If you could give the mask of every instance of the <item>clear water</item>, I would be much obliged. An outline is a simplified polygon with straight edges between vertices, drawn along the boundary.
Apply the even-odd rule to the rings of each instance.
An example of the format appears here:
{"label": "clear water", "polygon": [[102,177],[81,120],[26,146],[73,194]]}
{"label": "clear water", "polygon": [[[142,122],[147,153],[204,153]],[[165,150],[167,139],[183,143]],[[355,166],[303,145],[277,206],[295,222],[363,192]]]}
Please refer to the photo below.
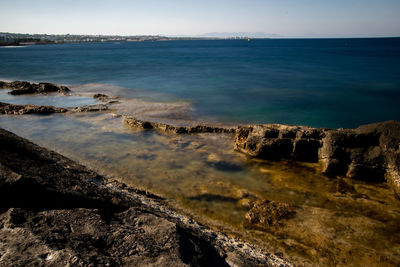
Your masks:
{"label": "clear water", "polygon": [[392,119],[400,120],[400,110],[398,106],[400,99],[400,37],[386,39],[313,39],[291,40],[222,40],[114,43],[48,45],[17,48],[0,48],[0,78],[55,82],[76,85],[92,83],[124,87],[122,95],[134,98],[138,90],[152,96],[155,92],[161,101],[188,101],[192,106],[193,116],[235,123],[268,123],[273,122],[328,127],[354,127],[361,124]]}
{"label": "clear water", "polygon": [[13,104],[18,104],[48,105],[59,107],[67,108],[87,105],[91,105],[99,103],[99,102],[91,96],[77,95],[70,95],[66,96],[55,93],[43,95],[20,95],[16,96],[14,95],[8,94],[9,90],[0,90],[0,102],[3,102]]}
{"label": "clear water", "polygon": [[[393,193],[387,184],[370,184],[343,178],[353,189],[343,192],[337,190],[338,179],[327,178],[319,173],[317,164],[299,164],[287,162],[279,163],[248,159],[243,155],[233,151],[233,136],[209,134],[191,135],[166,134],[161,132],[136,130],[123,125],[121,118],[116,118],[107,113],[91,114],[59,114],[48,116],[27,115],[23,116],[0,116],[0,126],[50,149],[57,151],[96,170],[101,173],[129,184],[161,194],[189,209],[203,221],[208,219],[226,231],[238,234],[242,238],[259,238],[267,251],[280,254],[302,266],[361,266],[400,266],[400,201],[394,198]],[[283,225],[259,231],[243,228],[244,216],[249,208],[246,203],[255,199],[265,199],[284,202],[293,205],[296,212],[294,217],[283,221]]]}
{"label": "clear water", "polygon": [[[398,103],[400,99],[400,39],[329,39],[323,40],[253,40],[249,42],[241,40],[82,44],[33,46],[17,48],[0,48],[0,79],[44,81],[68,84],[81,95],[10,96],[5,89],[0,91],[0,101],[18,103],[49,104],[66,107],[93,103],[92,93],[100,92],[123,97],[110,111],[147,118],[183,120],[205,120],[234,123],[276,122],[328,127],[354,127],[363,123],[400,118]],[[259,238],[268,251],[280,254],[301,265],[344,266],[400,266],[400,204],[387,184],[371,184],[341,178],[352,189],[344,192],[337,190],[339,180],[328,178],[320,174],[318,164],[299,164],[291,162],[272,162],[250,159],[233,151],[233,136],[208,134],[192,135],[179,135],[131,129],[123,125],[122,119],[106,112],[87,114],[55,114],[48,116],[0,116],[0,127],[10,130],[47,148],[55,150],[104,174],[134,186],[147,189],[173,199],[202,219],[207,218],[217,225],[222,224],[223,229],[248,239]],[[267,199],[288,203],[294,206],[296,215],[279,226],[260,231],[243,228],[244,215],[249,210],[248,203],[255,199]]]}

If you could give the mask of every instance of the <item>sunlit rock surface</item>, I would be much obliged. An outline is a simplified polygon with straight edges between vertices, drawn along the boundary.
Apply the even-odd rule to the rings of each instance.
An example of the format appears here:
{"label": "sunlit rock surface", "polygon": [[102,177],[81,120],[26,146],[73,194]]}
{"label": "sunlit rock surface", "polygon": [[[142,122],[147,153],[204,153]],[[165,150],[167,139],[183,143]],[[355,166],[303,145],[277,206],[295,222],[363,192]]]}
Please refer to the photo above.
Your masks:
{"label": "sunlit rock surface", "polygon": [[24,81],[20,81],[6,82],[0,81],[0,89],[4,88],[13,90],[9,93],[13,95],[34,94],[41,94],[57,92],[63,94],[68,94],[71,90],[67,87],[62,85],[58,85],[51,83],[35,83]]}
{"label": "sunlit rock surface", "polygon": [[290,266],[286,262],[272,255],[265,254],[220,233],[211,231],[193,221],[166,208],[159,197],[129,188],[119,183],[108,183],[105,178],[58,154],[44,149],[7,131],[0,129],[0,266],[36,265],[40,266],[91,265],[113,266],[117,265],[130,266],[134,265],[181,266],[227,266],[231,265],[250,266]]}
{"label": "sunlit rock surface", "polygon": [[392,186],[395,192],[399,197],[400,189],[399,171],[400,161],[400,123],[395,121],[390,121],[373,124],[365,125],[355,129],[340,129],[336,130],[326,129],[320,129],[298,126],[290,126],[274,124],[270,125],[260,125],[240,127],[236,130],[235,139],[235,150],[239,151],[253,157],[274,160],[288,159],[305,162],[316,162],[320,160],[323,164],[322,172],[329,176],[342,176],[369,181],[382,181],[387,180]]}

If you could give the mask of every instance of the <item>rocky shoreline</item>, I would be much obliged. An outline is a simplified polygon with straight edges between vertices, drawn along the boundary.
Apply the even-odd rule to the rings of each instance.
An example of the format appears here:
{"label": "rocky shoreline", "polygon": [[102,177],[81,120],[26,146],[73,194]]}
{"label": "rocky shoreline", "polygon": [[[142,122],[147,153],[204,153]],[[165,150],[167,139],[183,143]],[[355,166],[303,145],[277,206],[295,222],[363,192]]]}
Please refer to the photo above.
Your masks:
{"label": "rocky shoreline", "polygon": [[234,149],[253,157],[271,160],[278,160],[285,159],[306,162],[322,162],[322,173],[331,176],[340,176],[372,182],[389,182],[396,196],[400,199],[400,123],[395,121],[384,122],[360,126],[356,129],[340,129],[336,130],[274,124],[239,127],[236,131]]}
{"label": "rocky shoreline", "polygon": [[287,160],[315,163],[319,161],[322,165],[322,173],[331,177],[339,176],[371,182],[389,182],[397,198],[400,198],[400,123],[395,121],[389,121],[359,126],[355,129],[337,129],[315,128],[304,126],[294,126],[278,124],[272,124],[241,126],[234,128],[228,128],[205,125],[187,126],[177,126],[156,122],[140,120],[126,115],[123,120],[128,126],[144,129],[150,129],[179,134],[214,133],[222,133],[235,134],[234,149],[251,157],[274,161]]}
{"label": "rocky shoreline", "polygon": [[[94,98],[102,103],[98,104],[64,109],[50,106],[18,105],[0,103],[0,114],[11,114],[15,115],[86,112],[96,111],[113,112],[113,117],[120,117],[126,126],[147,131],[157,131],[167,137],[186,138],[190,135],[209,136],[209,134],[224,136],[232,140],[232,148],[228,143],[229,148],[253,158],[266,162],[282,161],[291,164],[298,162],[313,163],[316,172],[324,174],[324,179],[337,180],[337,193],[343,198],[342,194],[357,197],[354,187],[343,180],[348,178],[364,181],[374,188],[379,187],[379,183],[387,183],[394,192],[395,197],[400,198],[400,122],[390,121],[360,126],[355,129],[332,129],[272,124],[225,127],[194,123],[189,126],[177,126],[172,123],[163,123],[121,115],[113,105],[117,100],[103,94],[94,94]],[[264,255],[249,245],[229,238],[219,232],[214,232],[167,207],[166,200],[146,192],[131,188],[116,182],[112,183],[88,170],[84,175],[79,174],[79,181],[72,183],[80,194],[78,204],[69,194],[75,194],[63,185],[49,183],[41,180],[37,183],[40,187],[33,187],[35,191],[42,192],[46,198],[47,185],[52,192],[60,191],[61,195],[52,201],[56,206],[47,207],[44,200],[34,207],[24,207],[26,201],[19,202],[14,199],[3,208],[2,215],[5,219],[0,219],[0,226],[20,227],[32,230],[37,225],[28,224],[24,221],[40,221],[43,216],[51,216],[31,212],[65,211],[56,216],[66,216],[70,220],[86,213],[92,214],[90,218],[83,217],[87,222],[101,228],[105,232],[110,231],[121,239],[126,236],[136,236],[142,241],[142,229],[136,232],[130,228],[136,217],[142,217],[141,212],[150,213],[164,220],[159,221],[155,220],[155,224],[175,224],[174,228],[184,227],[185,233],[190,233],[190,243],[200,242],[191,253],[200,254],[201,261],[195,260],[187,262],[182,254],[187,243],[179,243],[189,237],[181,237],[182,231],[164,230],[177,238],[169,247],[173,250],[168,254],[173,255],[164,262],[165,255],[150,257],[146,254],[154,248],[148,244],[141,245],[142,253],[134,252],[135,257],[127,254],[119,255],[117,250],[125,251],[127,249],[115,239],[103,233],[99,242],[110,244],[114,242],[120,245],[108,245],[107,249],[113,252],[112,258],[106,260],[106,251],[100,252],[98,247],[85,248],[88,254],[99,254],[102,258],[99,264],[124,265],[132,263],[124,260],[135,258],[140,253],[140,264],[203,265],[213,263],[213,265],[273,265],[281,260],[272,255]],[[305,210],[316,212],[315,208],[287,204],[285,200],[273,200],[268,197],[260,197],[242,190],[232,193],[233,188],[218,183],[212,187],[220,185],[222,194],[217,196],[226,199],[233,199],[248,209],[243,219],[243,228],[265,231],[279,234],[279,229],[291,229],[283,227],[287,222],[295,223],[303,214]],[[9,190],[8,183],[13,183],[25,175],[22,170],[10,168],[10,163],[6,161],[6,165],[0,162],[0,177],[5,177],[5,182],[0,184],[2,192],[17,194],[18,189],[30,198],[36,198],[24,188]],[[47,166],[40,174],[50,177],[56,169],[85,168],[69,161],[66,167],[53,164],[54,170]],[[2,87],[11,89],[11,84],[18,90],[21,83],[26,87],[42,88],[39,84],[15,81]],[[218,157],[207,157],[211,166],[230,166],[228,162],[218,161]],[[31,219],[23,219],[24,223],[20,225],[12,225],[8,221],[18,220],[19,209],[23,209],[22,215]],[[99,188],[87,189],[81,178],[92,180]],[[75,204],[58,207],[56,203],[61,203],[61,198]],[[202,197],[214,196],[212,192],[202,190]],[[104,187],[111,190],[103,196],[98,190]],[[67,243],[67,248],[81,246],[79,242],[74,244]],[[123,235],[119,236],[121,228],[130,230]],[[58,222],[60,217],[51,217],[51,223]],[[61,88],[61,85],[53,85],[45,88]],[[201,255],[210,253],[214,256],[210,258]],[[86,257],[80,264],[91,262]],[[5,131],[1,131],[1,135],[13,135]],[[121,201],[126,204],[122,209],[119,205]],[[14,148],[4,154],[20,150]],[[41,227],[39,231],[53,231]],[[155,239],[164,240],[157,233]],[[36,90],[34,94],[48,93]],[[46,264],[47,255],[41,259]],[[207,244],[203,251],[200,244]],[[134,206],[135,212],[127,211]],[[3,252],[0,246],[0,260]],[[163,247],[156,251],[166,251]],[[71,177],[76,177],[74,170]],[[83,225],[76,225],[80,230]],[[133,237],[132,242],[139,242]],[[2,155],[1,160],[8,158]],[[192,236],[195,231],[195,242]],[[53,89],[52,93],[60,91]],[[116,195],[106,195],[111,192]],[[17,219],[11,217],[17,214]],[[23,139],[24,144],[29,142]],[[85,212],[79,213],[82,208]],[[15,154],[14,158],[21,156]],[[284,265],[289,263],[281,261]],[[230,191],[234,196],[229,195]]]}
{"label": "rocky shoreline", "polygon": [[44,266],[67,265],[125,265],[222,266],[290,266],[290,264],[275,256],[256,249],[238,240],[234,240],[219,232],[215,232],[168,208],[165,201],[161,198],[116,182],[110,183],[107,179],[56,153],[49,151],[11,133],[0,129],[0,196],[1,200],[0,229],[0,265],[39,265]]}
{"label": "rocky shoreline", "polygon": [[[361,126],[356,129],[337,129],[315,128],[304,126],[295,126],[276,124],[253,125],[233,127],[221,127],[206,125],[180,126],[138,119],[130,116],[124,116],[124,122],[127,126],[149,130],[151,129],[179,134],[214,133],[220,133],[235,134],[234,149],[251,157],[269,160],[291,160],[303,162],[322,162],[322,172],[328,176],[341,176],[368,181],[379,182],[387,181],[392,187],[396,197],[400,198],[400,123],[395,121],[383,122]],[[86,112],[107,111],[112,104],[119,102],[106,95],[97,93],[92,96],[103,103],[66,109],[51,106],[17,105],[0,102],[0,114],[44,114],[74,112]],[[8,82],[0,81],[0,88],[13,89],[9,93],[14,95],[27,94],[44,94],[57,92],[63,94],[71,93],[70,89],[66,86],[49,83],[35,83],[24,81],[18,81]]]}

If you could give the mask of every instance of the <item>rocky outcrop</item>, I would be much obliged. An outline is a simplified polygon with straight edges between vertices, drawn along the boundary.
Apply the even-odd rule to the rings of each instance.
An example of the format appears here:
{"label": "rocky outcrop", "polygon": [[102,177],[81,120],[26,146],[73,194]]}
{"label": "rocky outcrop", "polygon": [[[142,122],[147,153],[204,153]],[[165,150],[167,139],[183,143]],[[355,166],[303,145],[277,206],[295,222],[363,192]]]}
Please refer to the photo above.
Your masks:
{"label": "rocky outcrop", "polygon": [[92,105],[89,105],[77,107],[72,109],[73,112],[92,112],[105,111],[109,109],[108,105],[106,104],[96,104]]}
{"label": "rocky outcrop", "polygon": [[386,180],[391,183],[396,194],[400,197],[400,123],[392,121],[361,126],[356,129],[340,129],[336,130],[274,124],[270,125],[260,125],[240,127],[236,130],[234,149],[250,156],[260,158],[272,160],[288,159],[306,162],[316,162],[321,161],[323,165],[323,173],[332,176],[342,176],[369,181],[382,181]]}
{"label": "rocky outcrop", "polygon": [[94,95],[93,94],[93,98],[103,102],[108,102],[110,99],[111,98],[107,95],[99,93],[98,93]]}
{"label": "rocky outcrop", "polygon": [[0,114],[16,115],[31,114],[43,114],[60,113],[64,113],[68,111],[68,109],[55,107],[51,106],[38,106],[29,104],[25,105],[17,105],[0,102]]}
{"label": "rocky outcrop", "polygon": [[189,126],[176,126],[162,123],[147,121],[140,120],[129,116],[124,117],[124,123],[132,127],[144,129],[153,129],[181,134],[188,133],[188,134],[197,133],[234,133],[236,129],[232,128],[228,128],[209,126],[205,125]]}
{"label": "rocky outcrop", "polygon": [[50,83],[35,83],[24,81],[15,81],[11,82],[0,82],[0,88],[6,88],[11,89],[13,90],[9,93],[13,95],[32,94],[42,94],[56,92],[64,94],[68,94],[71,90],[67,87],[62,85],[58,85]]}
{"label": "rocky outcrop", "polygon": [[251,246],[200,225],[192,220],[169,209],[162,198],[133,189],[117,182],[109,183],[105,178],[58,154],[44,149],[7,131],[0,129],[0,266],[96,266],[140,266],[144,265],[175,266],[290,266],[286,262],[272,255],[262,253]]}
{"label": "rocky outcrop", "polygon": [[326,136],[323,140],[323,145],[320,150],[320,158],[323,163],[323,172],[329,175],[339,175],[370,181],[382,181],[387,180],[392,186],[397,196],[400,198],[400,123],[393,121],[379,123],[360,126],[359,128],[350,130],[331,130],[326,132]]}
{"label": "rocky outcrop", "polygon": [[291,159],[308,162],[318,162],[318,151],[322,144],[321,141],[325,134],[323,129],[317,129],[308,127],[290,126],[275,124],[269,125],[259,125],[243,127],[238,127],[235,136],[235,150],[242,152],[250,156],[272,160]]}

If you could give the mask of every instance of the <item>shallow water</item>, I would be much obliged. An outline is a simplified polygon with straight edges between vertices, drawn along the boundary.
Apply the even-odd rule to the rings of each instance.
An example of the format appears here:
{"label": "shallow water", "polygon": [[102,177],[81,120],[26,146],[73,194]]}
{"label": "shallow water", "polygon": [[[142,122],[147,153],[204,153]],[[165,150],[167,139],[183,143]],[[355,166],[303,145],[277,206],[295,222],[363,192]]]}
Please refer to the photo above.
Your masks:
{"label": "shallow water", "polygon": [[[319,174],[318,164],[304,164],[289,162],[272,162],[250,159],[243,155],[233,151],[233,136],[209,134],[187,135],[167,134],[155,131],[144,131],[130,128],[124,125],[121,118],[117,118],[108,113],[79,114],[59,114],[48,116],[27,115],[23,116],[0,116],[0,126],[43,146],[61,153],[104,174],[140,188],[147,189],[173,199],[196,214],[217,223],[231,227],[241,233],[242,238],[259,238],[267,249],[284,256],[298,263],[308,265],[342,265],[395,266],[400,264],[400,201],[396,200],[386,184],[369,184],[343,178],[339,181],[348,185],[346,190],[338,189],[338,179],[331,179]],[[244,216],[249,208],[248,203],[256,199],[266,199],[292,204],[297,214],[281,224],[262,231],[243,228]]]}
{"label": "shallow water", "polygon": [[44,95],[43,94],[37,95],[34,94],[30,95],[23,95],[15,96],[7,93],[12,90],[0,90],[0,102],[3,102],[13,104],[24,104],[45,105],[49,105],[57,107],[61,107],[65,108],[96,104],[98,101],[91,96],[84,96],[75,94],[71,95],[64,96],[57,93],[52,93]]}

